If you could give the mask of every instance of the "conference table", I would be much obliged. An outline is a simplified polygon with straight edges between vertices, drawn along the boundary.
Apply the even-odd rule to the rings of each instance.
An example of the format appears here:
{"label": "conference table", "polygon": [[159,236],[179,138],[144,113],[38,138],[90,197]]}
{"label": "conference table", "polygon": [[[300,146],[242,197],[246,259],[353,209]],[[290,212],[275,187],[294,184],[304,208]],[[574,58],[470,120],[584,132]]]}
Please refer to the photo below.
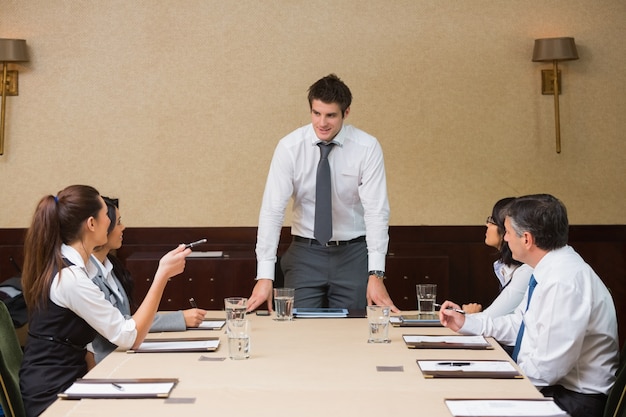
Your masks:
{"label": "conference table", "polygon": [[[198,415],[245,416],[316,416],[339,415],[343,417],[393,415],[451,416],[443,400],[451,398],[476,398],[535,399],[543,397],[527,378],[511,379],[425,378],[415,360],[511,360],[505,351],[492,339],[487,339],[494,349],[486,350],[450,349],[409,349],[403,339],[402,334],[437,335],[454,335],[451,330],[440,327],[389,327],[390,343],[378,344],[368,343],[368,324],[366,318],[300,318],[283,322],[249,313],[251,324],[250,359],[234,360],[228,358],[228,340],[224,330],[189,330],[185,332],[151,333],[147,338],[192,338],[202,336],[220,337],[220,347],[214,352],[139,353],[115,351],[88,373],[84,378],[179,378],[168,399],[104,399],[58,400],[50,406],[43,416],[184,416]],[[224,318],[224,311],[210,311],[208,317]]]}

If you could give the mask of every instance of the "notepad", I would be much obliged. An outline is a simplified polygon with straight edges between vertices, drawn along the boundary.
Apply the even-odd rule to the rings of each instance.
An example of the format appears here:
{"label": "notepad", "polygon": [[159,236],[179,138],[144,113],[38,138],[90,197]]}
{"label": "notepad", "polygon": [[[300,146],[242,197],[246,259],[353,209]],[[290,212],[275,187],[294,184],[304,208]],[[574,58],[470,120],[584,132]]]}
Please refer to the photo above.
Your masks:
{"label": "notepad", "polygon": [[475,416],[488,417],[560,417],[569,416],[569,414],[559,408],[554,402],[552,398],[541,398],[539,399],[446,399],[445,402],[452,416],[457,417]]}
{"label": "notepad", "polygon": [[78,379],[67,389],[57,396],[62,399],[103,398],[168,398],[173,388],[178,382],[178,378],[144,378],[140,379]]}
{"label": "notepad", "polygon": [[461,335],[443,336],[408,335],[406,334],[402,336],[408,348],[442,349],[493,349],[490,343],[482,336],[465,336]]}
{"label": "notepad", "polygon": [[416,314],[418,315],[410,315],[392,316],[390,319],[390,323],[395,327],[443,327],[439,319],[434,317],[432,314],[422,315]]}
{"label": "notepad", "polygon": [[348,309],[334,308],[294,308],[293,311],[294,316],[301,318],[343,318],[348,317]]}
{"label": "notepad", "polygon": [[509,361],[501,360],[418,360],[416,361],[425,378],[482,378],[501,379],[524,378],[519,372]]}
{"label": "notepad", "polygon": [[177,339],[152,339],[144,341],[137,349],[128,350],[127,353],[146,353],[157,352],[161,353],[168,352],[199,352],[214,351],[218,349],[219,345],[219,338],[215,337],[208,338],[199,338]]}
{"label": "notepad", "polygon": [[188,327],[187,330],[219,330],[225,325],[226,321],[222,319],[204,319],[200,324],[198,327]]}

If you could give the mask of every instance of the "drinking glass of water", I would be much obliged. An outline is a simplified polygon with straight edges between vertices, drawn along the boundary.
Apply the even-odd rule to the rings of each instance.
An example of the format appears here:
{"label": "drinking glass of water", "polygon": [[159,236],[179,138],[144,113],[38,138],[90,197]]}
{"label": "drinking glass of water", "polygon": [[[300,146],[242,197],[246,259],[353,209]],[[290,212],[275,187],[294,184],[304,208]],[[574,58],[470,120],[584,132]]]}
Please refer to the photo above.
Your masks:
{"label": "drinking glass of water", "polygon": [[435,314],[435,309],[437,288],[437,284],[417,284],[416,287],[418,306],[418,312],[421,314]]}
{"label": "drinking glass of water", "polygon": [[293,307],[295,290],[292,288],[275,288],[274,291],[274,299],[275,311],[276,315],[275,320],[282,321],[289,321],[293,319]]}

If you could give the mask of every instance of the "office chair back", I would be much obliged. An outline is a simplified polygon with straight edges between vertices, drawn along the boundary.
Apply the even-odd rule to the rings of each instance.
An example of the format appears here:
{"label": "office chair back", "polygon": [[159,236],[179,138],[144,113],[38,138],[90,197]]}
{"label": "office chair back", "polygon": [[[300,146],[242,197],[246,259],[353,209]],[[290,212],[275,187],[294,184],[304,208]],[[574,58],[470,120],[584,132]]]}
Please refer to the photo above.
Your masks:
{"label": "office chair back", "polygon": [[5,304],[0,301],[0,333],[2,336],[0,339],[0,403],[5,415],[9,417],[25,417],[25,413],[19,385],[19,371],[22,359],[23,353],[16,334],[12,319]]}
{"label": "office chair back", "polygon": [[618,374],[614,385],[609,393],[604,413],[604,417],[626,417],[626,368],[622,368]]}

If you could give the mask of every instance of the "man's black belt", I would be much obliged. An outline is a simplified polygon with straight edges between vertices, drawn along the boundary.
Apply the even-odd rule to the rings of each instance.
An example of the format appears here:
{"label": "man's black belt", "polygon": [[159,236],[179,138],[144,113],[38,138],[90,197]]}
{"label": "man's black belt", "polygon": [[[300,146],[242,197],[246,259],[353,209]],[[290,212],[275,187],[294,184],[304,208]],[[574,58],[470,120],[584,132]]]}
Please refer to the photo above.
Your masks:
{"label": "man's black belt", "polygon": [[335,240],[330,241],[324,245],[315,239],[300,237],[302,236],[293,236],[293,241],[303,243],[305,243],[309,245],[322,246],[332,247],[337,246],[343,246],[355,243],[361,242],[365,242],[365,236],[361,236],[350,240],[341,241]]}

